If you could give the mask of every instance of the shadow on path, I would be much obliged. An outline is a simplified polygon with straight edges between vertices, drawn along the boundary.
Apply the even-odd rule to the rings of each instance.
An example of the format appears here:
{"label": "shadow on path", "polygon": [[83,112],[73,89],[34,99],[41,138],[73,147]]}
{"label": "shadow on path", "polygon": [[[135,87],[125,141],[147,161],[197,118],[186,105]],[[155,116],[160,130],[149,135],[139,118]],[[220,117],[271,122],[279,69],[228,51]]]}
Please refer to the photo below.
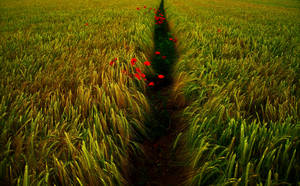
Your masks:
{"label": "shadow on path", "polygon": [[[177,59],[177,54],[174,41],[170,40],[172,37],[169,31],[169,26],[167,20],[164,18],[163,23],[155,25],[154,37],[155,49],[154,54],[151,59],[153,68],[156,74],[152,75],[147,75],[147,79],[154,82],[155,86],[148,88],[146,95],[150,103],[152,110],[145,122],[147,130],[148,138],[142,140],[142,146],[145,156],[141,157],[131,157],[131,162],[133,169],[130,174],[130,185],[139,186],[145,185],[153,186],[162,185],[166,186],[173,185],[182,185],[181,183],[184,179],[183,175],[184,171],[183,163],[177,160],[176,152],[172,148],[173,143],[180,131],[177,129],[181,119],[177,118],[179,111],[176,107],[176,104],[169,101],[171,86],[172,88],[172,77],[170,77],[172,66]],[[159,9],[161,11],[157,11],[156,17],[161,17],[165,17],[164,0],[162,0]],[[159,74],[163,75],[166,77],[162,79],[157,78]],[[155,54],[156,50],[161,53],[159,55]],[[162,20],[160,18],[156,18],[154,22],[159,22],[156,19]],[[165,60],[162,56],[166,56]]]}

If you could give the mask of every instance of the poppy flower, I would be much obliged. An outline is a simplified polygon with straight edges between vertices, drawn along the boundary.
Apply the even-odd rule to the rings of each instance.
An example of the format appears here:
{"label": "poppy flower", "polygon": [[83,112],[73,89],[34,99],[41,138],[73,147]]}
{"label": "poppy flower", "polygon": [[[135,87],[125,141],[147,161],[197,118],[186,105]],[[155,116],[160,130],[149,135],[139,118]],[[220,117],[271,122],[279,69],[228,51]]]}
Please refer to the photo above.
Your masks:
{"label": "poppy flower", "polygon": [[146,8],[146,6],[143,7]]}
{"label": "poppy flower", "polygon": [[140,10],[140,8],[137,8],[137,10]]}
{"label": "poppy flower", "polygon": [[144,63],[146,66],[150,66],[151,65],[149,61],[145,61]]}
{"label": "poppy flower", "polygon": [[137,79],[141,80],[141,78],[139,74],[137,73],[134,74]]}
{"label": "poppy flower", "polygon": [[145,79],[144,77],[144,81],[147,81],[146,77]]}
{"label": "poppy flower", "polygon": [[116,62],[114,61],[112,61],[108,64],[111,66]]}
{"label": "poppy flower", "polygon": [[88,26],[88,23],[85,23],[85,26]]}
{"label": "poppy flower", "polygon": [[114,58],[114,61],[117,61],[117,58]]}
{"label": "poppy flower", "polygon": [[149,10],[152,10],[152,8],[149,8]]}
{"label": "poppy flower", "polygon": [[169,38],[170,41],[174,40],[172,39],[174,38]]}
{"label": "poppy flower", "polygon": [[151,82],[147,85],[151,86],[154,86],[154,82]]}
{"label": "poppy flower", "polygon": [[136,72],[141,73],[141,70],[139,68],[135,68]]}
{"label": "poppy flower", "polygon": [[158,24],[162,24],[164,22],[162,21],[158,21]]}
{"label": "poppy flower", "polygon": [[140,73],[140,75],[143,79],[144,78],[147,76],[143,73]]}
{"label": "poppy flower", "polygon": [[136,58],[132,58],[131,60],[131,64],[134,65],[135,65],[135,64],[137,60]]}
{"label": "poppy flower", "polygon": [[166,59],[166,56],[162,56],[162,59]]}
{"label": "poppy flower", "polygon": [[155,54],[158,55],[161,53],[158,51],[156,51]]}
{"label": "poppy flower", "polygon": [[221,29],[218,29],[217,32],[220,33],[221,31]]}
{"label": "poppy flower", "polygon": [[162,79],[166,76],[162,75],[158,75],[159,80],[160,79]]}
{"label": "poppy flower", "polygon": [[157,9],[153,8],[154,11]]}

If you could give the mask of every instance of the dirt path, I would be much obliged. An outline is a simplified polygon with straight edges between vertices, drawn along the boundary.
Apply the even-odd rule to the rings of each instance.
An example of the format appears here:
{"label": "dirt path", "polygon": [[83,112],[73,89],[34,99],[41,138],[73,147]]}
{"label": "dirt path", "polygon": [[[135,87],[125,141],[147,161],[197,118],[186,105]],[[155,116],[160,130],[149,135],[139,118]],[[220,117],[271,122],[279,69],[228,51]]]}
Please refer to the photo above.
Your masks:
{"label": "dirt path", "polygon": [[166,102],[169,96],[170,85],[160,90],[154,90],[150,91],[151,95],[153,93],[157,95],[151,97],[153,112],[147,124],[152,125],[149,129],[149,132],[152,132],[150,139],[145,140],[143,144],[143,149],[145,153],[145,157],[135,157],[133,161],[134,167],[131,177],[132,182],[131,185],[139,186],[143,185],[148,186],[174,186],[183,185],[186,175],[184,164],[182,160],[178,159],[177,154],[180,151],[174,151],[172,147],[177,135],[184,129],[180,129],[181,120],[178,117],[179,110],[170,102]]}
{"label": "dirt path", "polygon": [[[184,167],[184,161],[179,159],[178,158],[179,151],[174,151],[172,147],[177,135],[184,129],[180,129],[183,125],[182,121],[178,118],[180,110],[176,107],[176,103],[170,101],[170,93],[172,86],[172,77],[170,77],[170,73],[172,66],[178,58],[176,51],[174,40],[169,39],[173,37],[170,35],[168,23],[166,19],[162,19],[164,23],[160,24],[156,24],[154,36],[155,50],[160,52],[160,55],[154,55],[152,58],[152,62],[153,68],[157,74],[151,78],[147,78],[151,81],[154,81],[155,85],[154,87],[149,88],[146,94],[151,104],[152,112],[147,119],[145,123],[149,138],[142,141],[142,147],[145,153],[144,156],[138,157],[131,157],[131,163],[133,168],[130,174],[130,185],[139,186],[175,186],[183,185],[187,172]],[[159,10],[160,10],[155,17],[164,17],[165,13],[164,8],[164,1],[162,0]],[[166,78],[160,79],[156,76],[161,73]],[[160,18],[155,20],[156,22],[162,18]],[[165,60],[162,56],[166,56]]]}

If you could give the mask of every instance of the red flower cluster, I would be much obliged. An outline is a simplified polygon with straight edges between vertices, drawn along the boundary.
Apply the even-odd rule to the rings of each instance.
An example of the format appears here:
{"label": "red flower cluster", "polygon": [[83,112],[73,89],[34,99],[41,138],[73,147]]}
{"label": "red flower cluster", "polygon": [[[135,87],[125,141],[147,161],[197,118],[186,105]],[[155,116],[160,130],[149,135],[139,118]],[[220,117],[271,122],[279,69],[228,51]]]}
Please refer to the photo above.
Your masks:
{"label": "red flower cluster", "polygon": [[149,61],[145,61],[144,63],[146,66],[150,66],[151,65]]}
{"label": "red flower cluster", "polygon": [[221,31],[221,29],[218,29],[217,32],[220,33]]}
{"label": "red flower cluster", "polygon": [[136,72],[141,73],[141,70],[139,68],[135,68]]}
{"label": "red flower cluster", "polygon": [[[134,76],[139,80],[141,80],[143,78],[144,81],[147,81],[146,76],[144,73],[142,73],[141,69],[137,67],[135,69],[136,73],[135,71]],[[134,66],[136,64],[137,60],[136,58],[132,58],[131,61],[131,65]],[[148,61],[146,61],[145,60],[144,65],[149,66],[152,64]],[[150,81],[149,86],[154,86],[154,84],[155,83],[151,82]],[[122,70],[122,73],[126,74],[127,73],[126,70]],[[133,77],[132,74],[128,74],[131,78]]]}
{"label": "red flower cluster", "polygon": [[[147,81],[146,76],[144,73],[142,73],[141,69],[137,67],[135,68],[136,74],[135,72],[132,76],[132,74],[128,74],[128,72],[127,71],[123,69],[122,72],[123,74],[127,74],[131,79],[133,76],[134,75],[137,79],[141,80],[142,78],[146,81]],[[132,66],[134,66],[136,64],[137,60],[136,58],[132,58],[131,61],[130,60]],[[111,60],[109,64],[111,66],[115,64],[117,60],[117,58],[115,58]],[[146,61],[143,63],[147,66],[149,66],[152,64],[148,61]]]}
{"label": "red flower cluster", "polygon": [[164,16],[161,14],[160,13],[161,17],[160,16],[156,16],[155,14],[155,18],[156,22],[155,24],[162,24],[164,22],[165,18],[161,16]]}
{"label": "red flower cluster", "polygon": [[117,60],[117,58],[114,58],[114,59],[110,61],[109,65],[112,66],[114,63],[115,65],[115,63]]}
{"label": "red flower cluster", "polygon": [[85,26],[88,26],[88,23],[85,23]]}
{"label": "red flower cluster", "polygon": [[133,74],[136,75],[134,76],[138,78],[137,79],[141,80],[141,78],[138,73]]}
{"label": "red flower cluster", "polygon": [[177,39],[175,38],[169,38],[169,40],[174,42],[175,44],[177,41]]}
{"label": "red flower cluster", "polygon": [[[135,68],[136,73],[134,74],[137,79],[141,80],[141,78],[144,78],[145,82],[147,79],[145,77],[147,76],[145,74],[141,72],[140,68]],[[136,62],[136,59],[134,58],[133,59],[135,60],[132,60]],[[151,62],[145,61],[149,63]]]}
{"label": "red flower cluster", "polygon": [[[146,76],[144,73],[142,73],[141,69],[136,67],[134,73],[130,74],[125,70],[122,70],[123,75],[124,74],[126,74],[130,77],[133,78],[133,74],[138,80],[141,80],[143,78],[144,81],[147,81]],[[166,19],[162,13],[157,13],[161,11],[154,8],[149,8],[149,11],[153,10],[155,14],[155,24],[161,24],[167,21],[166,20]],[[133,67],[136,64],[137,60],[136,58],[132,58],[130,62]],[[110,62],[111,67],[116,62],[117,58],[116,58]],[[145,60],[144,65],[149,66],[152,64],[148,61],[146,61]],[[158,78],[161,79],[165,78],[165,76],[159,73]],[[148,86],[153,86],[156,84],[152,81],[148,83]],[[158,51],[155,51],[155,55],[159,55],[162,54]],[[171,41],[176,42],[176,39],[170,38],[168,39]],[[166,59],[168,57],[166,56],[162,56],[162,59]],[[135,9],[139,10],[142,9],[138,7]],[[145,9],[148,7],[144,6],[143,8]],[[86,25],[88,25],[87,22]]]}

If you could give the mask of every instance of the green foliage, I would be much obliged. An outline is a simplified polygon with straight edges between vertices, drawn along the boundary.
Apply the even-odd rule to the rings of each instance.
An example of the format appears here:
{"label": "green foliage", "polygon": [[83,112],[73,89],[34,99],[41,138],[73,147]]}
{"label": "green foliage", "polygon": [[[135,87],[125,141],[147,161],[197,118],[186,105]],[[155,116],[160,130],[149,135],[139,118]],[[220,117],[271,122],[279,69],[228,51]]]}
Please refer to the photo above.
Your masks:
{"label": "green foliage", "polygon": [[[146,84],[129,78],[121,70],[133,70],[130,64],[130,58],[135,57],[140,61],[144,61],[154,48],[152,39],[153,15],[149,13],[145,15],[135,9],[145,5],[153,7],[158,6],[159,1],[95,1],[69,0],[59,1],[55,0],[43,1],[21,0],[23,1],[0,1],[0,124],[0,148],[3,149],[0,154],[0,178],[5,184],[19,185],[123,185],[127,183],[125,178],[128,171],[128,154],[141,151],[140,145],[136,142],[138,135],[145,135],[145,130],[143,124],[145,113],[149,111],[148,101],[142,93],[145,89]],[[114,67],[108,64],[114,58],[118,58]],[[140,62],[139,67],[144,70],[144,66]]]}
{"label": "green foliage", "polygon": [[[128,153],[140,153],[142,149],[137,141],[141,135],[146,135],[144,124],[145,116],[151,109],[144,94],[146,87],[144,82],[128,78],[121,70],[132,71],[129,60],[134,57],[139,61],[146,61],[155,48],[153,40],[154,21],[153,14],[137,11],[135,7],[158,7],[159,1],[130,1],[64,0],[63,2],[55,0],[43,1],[22,0],[20,1],[0,1],[0,149],[0,183],[14,185],[127,185],[128,163]],[[199,1],[167,0],[165,6],[167,17],[172,33],[177,39],[176,43],[180,58],[173,69],[173,76],[172,99],[178,103],[178,107],[186,107],[182,116],[188,120],[188,130],[177,135],[172,148],[175,153],[179,144],[185,144],[187,155],[187,167],[193,168],[193,174],[187,181],[188,185],[266,185],[299,184],[300,169],[299,164],[300,127],[299,114],[300,95],[299,36],[299,2],[291,0],[278,1],[272,0],[256,1],[220,0],[216,1],[206,0]],[[114,66],[109,65],[110,59],[119,58]],[[137,63],[137,67],[146,71],[144,65]]]}
{"label": "green foliage", "polygon": [[[184,96],[186,107],[183,113],[183,118],[189,118],[189,128],[180,139],[183,143],[187,143],[186,151],[190,154],[188,165],[194,172],[187,185],[253,185],[296,184],[299,179],[300,169],[296,162],[300,161],[299,151],[300,137],[299,118],[300,112],[299,108],[300,100],[299,33],[300,22],[298,8],[300,4],[289,0],[279,2],[271,0],[263,1],[239,1],[235,0],[225,1],[195,1],[169,0],[166,5],[167,14],[173,33],[178,39],[179,60],[174,68],[175,85],[182,75],[185,74],[184,84],[174,90],[177,97]],[[176,139],[174,146],[178,143]]]}

